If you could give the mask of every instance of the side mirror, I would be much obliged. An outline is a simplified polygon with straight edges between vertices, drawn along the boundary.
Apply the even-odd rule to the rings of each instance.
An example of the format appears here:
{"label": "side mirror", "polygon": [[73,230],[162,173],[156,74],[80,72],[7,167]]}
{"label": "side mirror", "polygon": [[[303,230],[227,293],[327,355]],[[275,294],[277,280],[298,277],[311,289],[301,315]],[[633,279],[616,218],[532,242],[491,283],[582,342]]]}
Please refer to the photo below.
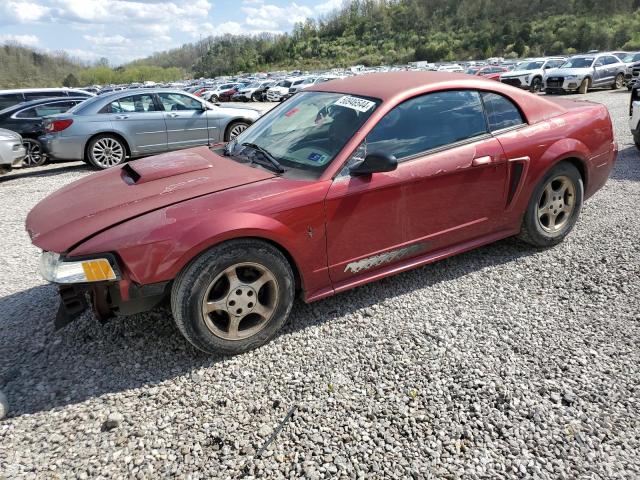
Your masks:
{"label": "side mirror", "polygon": [[363,161],[350,168],[350,174],[354,176],[361,175],[368,175],[379,172],[387,172],[397,169],[398,163],[396,157],[392,155],[383,153],[375,153],[375,152],[367,155]]}

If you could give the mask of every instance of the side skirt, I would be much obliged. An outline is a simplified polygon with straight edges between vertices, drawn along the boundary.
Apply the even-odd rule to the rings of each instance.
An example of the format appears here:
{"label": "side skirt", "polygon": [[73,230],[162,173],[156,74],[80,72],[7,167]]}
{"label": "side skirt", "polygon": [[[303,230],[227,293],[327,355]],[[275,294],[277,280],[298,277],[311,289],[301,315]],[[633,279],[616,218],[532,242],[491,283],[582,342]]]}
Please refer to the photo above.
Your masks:
{"label": "side skirt", "polygon": [[519,230],[507,230],[505,229],[465,242],[404,260],[386,267],[362,274],[342,282],[335,284],[333,289],[325,289],[307,296],[304,300],[308,303],[322,299],[347,290],[379,280],[383,278],[439,261],[452,256],[469,251],[474,249],[518,234]]}

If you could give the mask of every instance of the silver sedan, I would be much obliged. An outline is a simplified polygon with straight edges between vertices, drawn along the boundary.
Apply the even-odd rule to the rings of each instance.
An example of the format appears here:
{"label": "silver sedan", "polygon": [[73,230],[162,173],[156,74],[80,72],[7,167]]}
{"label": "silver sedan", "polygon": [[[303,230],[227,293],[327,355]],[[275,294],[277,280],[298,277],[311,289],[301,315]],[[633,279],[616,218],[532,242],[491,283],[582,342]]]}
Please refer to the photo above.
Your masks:
{"label": "silver sedan", "polygon": [[14,167],[21,166],[26,153],[21,137],[18,133],[4,129],[0,129],[0,174],[5,173]]}
{"label": "silver sedan", "polygon": [[128,159],[179,149],[228,141],[243,131],[260,116],[260,112],[251,108],[233,107],[212,104],[185,92],[166,89],[138,89],[111,93],[92,98],[62,114],[47,117],[44,122],[45,134],[39,138],[45,153],[55,159],[84,160],[101,170],[118,165]]}

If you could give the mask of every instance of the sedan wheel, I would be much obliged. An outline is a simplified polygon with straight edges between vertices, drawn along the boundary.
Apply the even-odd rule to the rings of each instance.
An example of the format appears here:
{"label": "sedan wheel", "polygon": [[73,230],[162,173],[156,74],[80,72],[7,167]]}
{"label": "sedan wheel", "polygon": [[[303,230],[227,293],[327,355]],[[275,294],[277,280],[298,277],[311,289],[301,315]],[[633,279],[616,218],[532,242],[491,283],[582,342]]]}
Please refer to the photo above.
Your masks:
{"label": "sedan wheel", "polygon": [[575,166],[567,162],[562,162],[549,171],[538,185],[531,198],[523,219],[522,227],[519,237],[526,242],[539,247],[548,247],[561,242],[572,229],[577,221],[582,206],[583,196],[583,182],[580,173]]}
{"label": "sedan wheel", "polygon": [[273,337],[286,321],[292,306],[294,295],[294,278],[290,265],[281,252],[266,242],[250,239],[240,239],[221,244],[205,252],[190,263],[175,280],[172,288],[171,305],[177,327],[189,342],[199,349],[209,353],[237,354],[260,346]]}
{"label": "sedan wheel", "polygon": [[624,75],[621,73],[616,76],[612,89],[616,90],[622,88],[624,85]]}
{"label": "sedan wheel", "polygon": [[41,145],[39,141],[32,139],[23,139],[23,144],[26,150],[26,155],[23,161],[23,165],[26,167],[34,167],[43,165],[46,161],[46,156],[42,152]]}
{"label": "sedan wheel", "polygon": [[572,181],[566,176],[557,176],[547,183],[539,200],[536,213],[540,226],[543,230],[549,233],[555,233],[565,227],[572,214],[575,207],[575,187]]}
{"label": "sedan wheel", "polygon": [[100,136],[91,141],[88,148],[88,158],[90,163],[94,166],[100,169],[105,169],[113,167],[123,163],[126,157],[126,150],[124,145],[121,140],[112,136]]}
{"label": "sedan wheel", "polygon": [[233,139],[239,135],[248,128],[248,124],[244,122],[233,122],[228,128],[225,137],[225,141],[229,141]]}

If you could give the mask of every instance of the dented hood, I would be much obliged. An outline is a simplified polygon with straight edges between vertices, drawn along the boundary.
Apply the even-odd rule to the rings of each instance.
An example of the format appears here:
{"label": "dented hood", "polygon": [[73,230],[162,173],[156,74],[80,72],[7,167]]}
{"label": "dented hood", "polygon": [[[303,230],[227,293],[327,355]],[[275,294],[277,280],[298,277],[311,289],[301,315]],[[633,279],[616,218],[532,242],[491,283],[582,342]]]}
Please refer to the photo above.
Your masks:
{"label": "dented hood", "polygon": [[27,217],[26,228],[34,244],[44,250],[64,253],[89,237],[112,226],[150,211],[196,197],[271,178],[275,175],[266,171],[241,164],[215,154],[205,147],[168,153],[131,162],[124,165],[85,177],[57,191],[37,204]]}

